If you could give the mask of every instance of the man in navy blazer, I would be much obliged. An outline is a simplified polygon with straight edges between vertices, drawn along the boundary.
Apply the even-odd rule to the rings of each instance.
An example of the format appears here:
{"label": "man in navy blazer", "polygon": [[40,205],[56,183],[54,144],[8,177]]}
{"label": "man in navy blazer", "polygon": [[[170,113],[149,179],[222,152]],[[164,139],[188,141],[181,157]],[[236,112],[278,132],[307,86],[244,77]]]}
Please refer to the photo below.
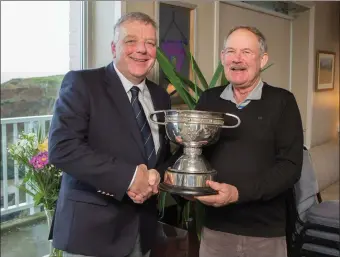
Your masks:
{"label": "man in navy blazer", "polygon": [[91,70],[71,71],[65,75],[56,104],[49,135],[49,161],[63,171],[62,180],[52,230],[53,246],[64,251],[64,256],[133,257],[149,256],[151,246],[155,239],[158,212],[156,194],[166,159],[170,156],[170,145],[165,133],[165,128],[148,121],[148,117],[153,111],[171,109],[170,98],[164,89],[148,80],[146,76],[153,67],[156,57],[156,24],[148,15],[139,12],[126,14],[118,21],[115,27],[114,39],[111,45],[114,61],[106,67]]}

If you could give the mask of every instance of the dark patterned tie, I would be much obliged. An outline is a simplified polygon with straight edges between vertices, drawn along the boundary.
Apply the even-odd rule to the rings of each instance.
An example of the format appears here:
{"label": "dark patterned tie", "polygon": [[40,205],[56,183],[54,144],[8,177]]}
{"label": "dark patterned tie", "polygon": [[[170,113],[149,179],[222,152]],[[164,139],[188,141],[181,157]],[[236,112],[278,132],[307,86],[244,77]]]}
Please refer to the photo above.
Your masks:
{"label": "dark patterned tie", "polygon": [[133,86],[130,91],[131,91],[132,96],[131,101],[132,107],[135,114],[138,125],[142,136],[146,155],[148,160],[148,166],[151,166],[155,164],[156,159],[155,148],[153,139],[150,127],[145,114],[142,106],[138,98],[138,94],[140,90],[137,86]]}

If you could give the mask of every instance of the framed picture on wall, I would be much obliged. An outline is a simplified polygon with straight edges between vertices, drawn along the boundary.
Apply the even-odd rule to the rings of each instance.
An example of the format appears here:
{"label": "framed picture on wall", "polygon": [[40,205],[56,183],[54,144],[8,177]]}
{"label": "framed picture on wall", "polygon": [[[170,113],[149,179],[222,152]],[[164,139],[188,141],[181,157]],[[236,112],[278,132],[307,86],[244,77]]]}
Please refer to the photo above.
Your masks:
{"label": "framed picture on wall", "polygon": [[334,52],[323,51],[319,51],[317,52],[316,65],[316,91],[330,90],[334,89],[335,67],[335,56],[336,56]]}

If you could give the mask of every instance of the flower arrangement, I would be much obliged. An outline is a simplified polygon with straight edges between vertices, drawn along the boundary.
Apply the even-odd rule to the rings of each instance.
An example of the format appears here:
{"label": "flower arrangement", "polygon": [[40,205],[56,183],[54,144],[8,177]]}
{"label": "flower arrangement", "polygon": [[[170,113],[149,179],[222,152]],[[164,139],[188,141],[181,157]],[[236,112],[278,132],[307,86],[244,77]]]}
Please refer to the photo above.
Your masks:
{"label": "flower arrangement", "polygon": [[[62,172],[53,165],[48,162],[48,139],[43,137],[40,128],[38,133],[21,133],[17,141],[9,147],[9,153],[13,160],[16,161],[18,166],[26,168],[26,172],[22,182],[18,187],[33,197],[34,205],[36,206],[43,205],[47,219],[48,225],[50,228],[60,186]],[[51,253],[47,256],[56,257],[62,256],[62,251],[53,248],[51,244]]]}
{"label": "flower arrangement", "polygon": [[58,197],[58,193],[60,185],[61,171],[48,162],[48,142],[47,138],[43,138],[40,133],[27,133],[23,132],[19,136],[18,140],[9,147],[9,153],[13,160],[15,160],[20,167],[25,167],[27,171],[19,188],[32,196],[34,201],[35,206],[42,205],[45,210],[54,210],[56,201]]}

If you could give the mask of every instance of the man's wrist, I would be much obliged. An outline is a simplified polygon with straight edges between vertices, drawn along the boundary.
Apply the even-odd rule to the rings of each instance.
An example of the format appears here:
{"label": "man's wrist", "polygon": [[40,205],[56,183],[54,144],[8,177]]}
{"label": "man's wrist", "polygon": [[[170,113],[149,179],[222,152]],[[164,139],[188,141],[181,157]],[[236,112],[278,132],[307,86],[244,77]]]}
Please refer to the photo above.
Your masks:
{"label": "man's wrist", "polygon": [[129,190],[133,183],[135,179],[137,173],[138,167],[137,165],[134,173],[134,174],[130,183],[128,189]]}

